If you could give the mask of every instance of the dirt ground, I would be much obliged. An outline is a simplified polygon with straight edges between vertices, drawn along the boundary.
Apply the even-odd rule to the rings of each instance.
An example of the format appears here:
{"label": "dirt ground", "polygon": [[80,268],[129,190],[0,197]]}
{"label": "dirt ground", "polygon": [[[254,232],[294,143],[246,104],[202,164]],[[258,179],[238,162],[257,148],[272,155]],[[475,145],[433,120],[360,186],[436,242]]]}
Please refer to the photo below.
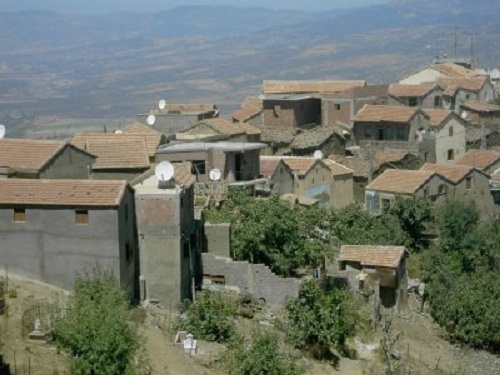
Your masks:
{"label": "dirt ground", "polygon": [[[396,347],[402,359],[412,364],[413,374],[500,374],[500,357],[484,352],[461,348],[446,341],[441,335],[441,331],[427,314],[419,314],[411,310],[394,320],[394,335],[399,337]],[[10,365],[14,374],[32,374],[41,375],[68,374],[67,357],[58,353],[52,345],[28,340],[22,333],[21,325],[23,312],[35,302],[51,302],[62,303],[67,297],[67,293],[48,285],[12,276],[9,279],[9,289],[16,289],[17,298],[6,297],[7,313],[0,317],[0,353]],[[164,311],[158,314],[158,309],[149,314],[141,330],[152,373],[159,375],[223,375],[224,370],[215,365],[225,349],[222,345],[199,341],[199,353],[191,357],[184,354],[181,346],[172,344],[175,334],[168,332],[169,321],[173,319],[171,311]],[[344,375],[369,374],[382,374],[384,370],[377,348],[381,337],[379,333],[371,336],[370,341],[363,343],[358,340],[358,350],[360,358],[356,360],[342,358],[337,368],[327,363],[322,363],[303,358],[300,362],[306,366],[306,374]],[[240,321],[239,324],[254,324],[249,321]]]}

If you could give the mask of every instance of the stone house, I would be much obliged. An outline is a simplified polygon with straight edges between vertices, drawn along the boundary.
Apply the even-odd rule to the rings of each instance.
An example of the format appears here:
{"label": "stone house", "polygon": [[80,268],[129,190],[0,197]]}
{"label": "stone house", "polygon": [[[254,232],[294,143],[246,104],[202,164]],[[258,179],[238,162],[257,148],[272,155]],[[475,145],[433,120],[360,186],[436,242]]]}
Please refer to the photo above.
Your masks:
{"label": "stone house", "polygon": [[461,111],[461,105],[470,100],[475,100],[483,103],[487,103],[494,100],[494,88],[487,77],[464,78],[440,78],[435,82],[444,89],[442,100],[443,105],[442,106],[443,109],[454,110],[458,115]]}
{"label": "stone house", "polygon": [[162,145],[156,152],[156,161],[185,162],[191,162],[193,166],[193,172],[201,182],[209,182],[209,171],[215,168],[221,170],[221,180],[233,184],[253,184],[260,178],[260,151],[266,147],[264,143],[238,142],[194,142]]}
{"label": "stone house", "polygon": [[441,108],[441,100],[443,93],[443,89],[435,84],[391,84],[388,89],[389,95],[388,105],[403,105],[413,107],[418,107],[424,109],[437,109]]}
{"label": "stone house", "polygon": [[292,155],[297,156],[312,156],[315,151],[319,150],[326,156],[333,154],[337,154],[344,155],[345,153],[347,135],[343,134],[341,129],[337,127],[320,126],[310,130],[306,130],[302,131],[295,136],[290,146]]}
{"label": "stone house", "polygon": [[309,129],[321,123],[321,100],[309,95],[281,94],[267,94],[262,97],[263,103],[263,126],[267,127],[290,128],[297,128]]}
{"label": "stone house", "polygon": [[260,138],[261,130],[247,123],[234,123],[219,117],[216,118],[203,120],[188,129],[176,134],[176,140],[183,141],[206,141],[221,140],[239,142],[260,142]]}
{"label": "stone house", "polygon": [[135,192],[135,200],[138,240],[140,255],[141,300],[157,300],[164,306],[176,307],[179,303],[192,298],[194,288],[200,288],[201,276],[201,223],[194,218],[194,185],[196,178],[188,169],[181,165],[175,165],[174,175],[172,180],[168,183],[160,183],[154,174],[154,170],[150,170],[131,182]]}
{"label": "stone house", "polygon": [[458,160],[456,164],[461,165],[471,166],[476,168],[480,170],[489,175],[495,172],[500,166],[500,153],[494,150],[469,150],[465,156],[462,159]]}
{"label": "stone house", "polygon": [[280,158],[260,156],[260,171],[262,176],[267,181],[257,188],[256,189],[263,194],[268,195],[275,195],[280,196],[293,193],[294,189],[294,176],[292,171],[288,165]]}
{"label": "stone house", "polygon": [[394,308],[399,312],[405,307],[407,298],[407,280],[405,262],[406,249],[402,246],[382,246],[360,245],[342,245],[340,249],[339,262],[340,274],[346,277],[351,290],[359,293],[368,299],[373,295],[375,304],[381,303],[384,308]]}
{"label": "stone house", "polygon": [[92,177],[95,179],[125,179],[129,181],[135,178],[150,168],[150,160],[152,153],[154,156],[154,144],[149,144],[147,136],[136,134],[85,133],[77,133],[74,137],[72,143],[95,155],[97,158],[95,162],[92,166]]}
{"label": "stone house", "polygon": [[153,115],[155,120],[152,126],[154,129],[169,136],[187,129],[194,125],[200,121],[206,119],[218,117],[219,113],[218,107],[213,103],[203,103],[199,104],[195,103],[167,103],[163,109],[156,109],[143,113],[137,115],[138,121],[143,124],[147,124],[147,118],[151,115]]}
{"label": "stone house", "polygon": [[3,267],[8,267],[10,272],[17,273],[68,290],[72,289],[75,274],[85,269],[90,270],[98,263],[103,269],[111,269],[127,292],[130,299],[137,297],[138,258],[133,190],[129,187],[126,181],[19,179],[1,179],[0,184],[0,240],[2,252],[0,263]]}
{"label": "stone house", "polygon": [[465,155],[466,143],[466,135],[465,122],[457,115],[452,111],[440,109],[427,109],[423,111],[428,118],[430,125],[430,140],[427,141],[433,150],[423,157],[423,161],[434,162],[437,164],[453,164],[458,160]]}
{"label": "stone house", "polygon": [[[468,124],[468,128],[470,128],[470,135],[468,141],[470,148],[488,148],[500,145],[500,106],[488,103],[482,103],[476,100],[467,100],[465,103],[461,104],[461,111],[460,115]],[[476,139],[472,139],[474,136]]]}
{"label": "stone house", "polygon": [[441,175],[433,171],[423,170],[408,170],[388,169],[366,186],[365,193],[365,207],[371,214],[378,215],[390,206],[397,196],[418,198],[427,197],[434,202],[442,202],[446,200],[448,196],[447,194],[453,186],[452,182]]}
{"label": "stone house", "polygon": [[268,154],[277,155],[291,155],[291,145],[299,131],[295,128],[262,128],[261,141],[267,145],[266,150]]}
{"label": "stone house", "polygon": [[322,162],[330,169],[331,175],[331,186],[330,193],[331,207],[335,209],[340,209],[354,202],[353,171],[345,166],[338,163],[331,159],[323,159]]}
{"label": "stone house", "polygon": [[365,105],[354,117],[354,125],[353,132],[356,143],[363,149],[383,150],[387,149],[404,150],[411,151],[417,154],[425,154],[427,145],[421,141],[428,140],[429,124],[429,120],[423,111],[417,107],[377,105]]}
{"label": "stone house", "polygon": [[451,183],[447,195],[447,199],[466,200],[474,201],[483,218],[490,218],[494,213],[493,201],[490,193],[489,176],[485,173],[473,167],[464,165],[440,165],[427,163],[422,166],[421,170],[436,172],[447,179]]}
{"label": "stone house", "polygon": [[487,149],[496,148],[500,147],[500,129],[495,126],[484,126],[484,127],[472,125],[468,125],[466,128],[466,150],[476,149],[480,149],[482,148]]}
{"label": "stone house", "polygon": [[7,178],[60,179],[89,179],[91,175],[91,169],[96,159],[96,156],[80,148],[65,142],[59,141],[34,140],[22,139],[0,139],[0,178]]}
{"label": "stone house", "polygon": [[457,64],[451,63],[446,63],[442,64],[432,64],[413,72],[399,80],[398,84],[405,84],[416,85],[421,84],[436,83],[436,80],[440,78],[466,78],[480,76],[477,72]]}

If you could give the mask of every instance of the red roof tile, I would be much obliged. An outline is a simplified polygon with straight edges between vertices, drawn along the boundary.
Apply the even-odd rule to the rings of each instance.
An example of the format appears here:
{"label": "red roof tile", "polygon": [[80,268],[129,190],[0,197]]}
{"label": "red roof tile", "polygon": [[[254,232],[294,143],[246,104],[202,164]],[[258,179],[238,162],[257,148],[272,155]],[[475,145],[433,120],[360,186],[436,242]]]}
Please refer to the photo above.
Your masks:
{"label": "red roof tile", "polygon": [[500,159],[500,153],[494,150],[470,150],[461,160],[457,161],[456,165],[464,165],[469,166],[476,167],[482,170],[487,168],[496,162]]}
{"label": "red roof tile", "polygon": [[356,87],[366,86],[366,81],[362,80],[316,80],[294,81],[266,80],[263,83],[263,90],[264,94],[309,93],[330,93],[344,91]]}
{"label": "red roof tile", "polygon": [[323,159],[322,162],[330,169],[332,176],[337,176],[349,174],[353,175],[353,170],[350,169],[343,165],[338,163],[331,159]]}
{"label": "red roof tile", "polygon": [[424,109],[424,114],[428,117],[430,122],[430,126],[436,128],[440,126],[449,116],[453,114],[453,111],[442,109]]}
{"label": "red roof tile", "polygon": [[463,105],[462,103],[461,108],[472,111],[472,112],[483,113],[500,113],[500,106],[498,105],[491,104],[487,103],[482,103],[476,100],[468,100]]}
{"label": "red roof tile", "polygon": [[433,90],[436,86],[433,84],[420,84],[416,85],[410,84],[393,84],[389,86],[389,95],[396,97],[421,97],[426,95]]}
{"label": "red roof tile", "polygon": [[433,171],[443,176],[452,182],[457,183],[467,176],[474,168],[474,167],[462,165],[440,165],[427,163],[422,166],[420,170],[429,171]]}
{"label": "red roof tile", "polygon": [[391,192],[402,194],[413,194],[433,176],[436,172],[421,170],[409,170],[390,169],[386,170],[372,182],[366,186],[365,190],[371,190]]}
{"label": "red roof tile", "polygon": [[364,266],[368,266],[394,268],[398,267],[405,254],[405,248],[402,246],[382,246],[360,245],[341,245],[339,261],[345,261],[358,262]]}
{"label": "red roof tile", "polygon": [[265,177],[271,177],[275,172],[278,166],[281,162],[281,159],[275,158],[269,158],[261,157],[260,160],[260,173]]}
{"label": "red roof tile", "polygon": [[353,121],[358,122],[383,122],[381,121],[389,122],[408,123],[420,110],[416,107],[400,106],[378,105],[371,105],[367,104],[354,116]]}
{"label": "red roof tile", "polygon": [[0,139],[0,166],[21,169],[27,169],[40,170],[59,152],[65,147],[66,143],[59,141],[32,140],[24,139]]}
{"label": "red roof tile", "polygon": [[259,115],[262,111],[258,109],[253,107],[247,106],[248,107],[243,107],[233,112],[232,116],[234,120],[241,122],[244,122],[249,120],[254,117]]}

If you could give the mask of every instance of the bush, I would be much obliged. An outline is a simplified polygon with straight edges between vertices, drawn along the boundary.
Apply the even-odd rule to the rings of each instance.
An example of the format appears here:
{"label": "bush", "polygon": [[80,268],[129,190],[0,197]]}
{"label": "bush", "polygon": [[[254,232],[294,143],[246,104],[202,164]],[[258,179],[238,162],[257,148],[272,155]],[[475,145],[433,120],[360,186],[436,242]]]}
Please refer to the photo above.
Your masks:
{"label": "bush", "polygon": [[97,267],[90,273],[85,272],[76,276],[74,283],[74,293],[70,300],[67,313],[55,322],[54,335],[55,341],[58,348],[67,352],[72,356],[71,364],[72,374],[87,374],[94,373],[115,375],[134,373],[134,356],[140,348],[140,342],[136,327],[127,321],[129,315],[128,304],[125,294],[118,286],[118,282],[111,271],[104,271]]}
{"label": "bush", "polygon": [[234,319],[236,312],[236,306],[221,294],[204,291],[196,294],[195,302],[188,301],[183,305],[184,316],[177,319],[174,325],[174,329],[187,331],[198,338],[221,343],[229,342],[235,335]]}

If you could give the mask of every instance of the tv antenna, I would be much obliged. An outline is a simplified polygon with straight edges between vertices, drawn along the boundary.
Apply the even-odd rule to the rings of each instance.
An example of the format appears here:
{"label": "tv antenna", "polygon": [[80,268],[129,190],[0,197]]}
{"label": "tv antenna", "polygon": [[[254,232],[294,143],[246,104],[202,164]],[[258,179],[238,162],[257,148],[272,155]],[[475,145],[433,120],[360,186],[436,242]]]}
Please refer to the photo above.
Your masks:
{"label": "tv antenna", "polygon": [[6,129],[4,125],[0,125],[0,139],[3,139],[5,135],[6,131]]}
{"label": "tv antenna", "polygon": [[314,159],[318,160],[322,160],[324,156],[322,151],[320,150],[316,150],[313,155]]}
{"label": "tv antenna", "polygon": [[156,119],[155,115],[151,114],[147,117],[146,121],[149,126],[151,126],[155,124],[156,120]]}
{"label": "tv antenna", "polygon": [[209,175],[210,180],[215,181],[219,181],[221,177],[221,171],[219,169],[215,168],[210,170]]}
{"label": "tv antenna", "polygon": [[158,106],[160,110],[161,110],[165,109],[166,105],[166,101],[163,99],[159,101]]}

